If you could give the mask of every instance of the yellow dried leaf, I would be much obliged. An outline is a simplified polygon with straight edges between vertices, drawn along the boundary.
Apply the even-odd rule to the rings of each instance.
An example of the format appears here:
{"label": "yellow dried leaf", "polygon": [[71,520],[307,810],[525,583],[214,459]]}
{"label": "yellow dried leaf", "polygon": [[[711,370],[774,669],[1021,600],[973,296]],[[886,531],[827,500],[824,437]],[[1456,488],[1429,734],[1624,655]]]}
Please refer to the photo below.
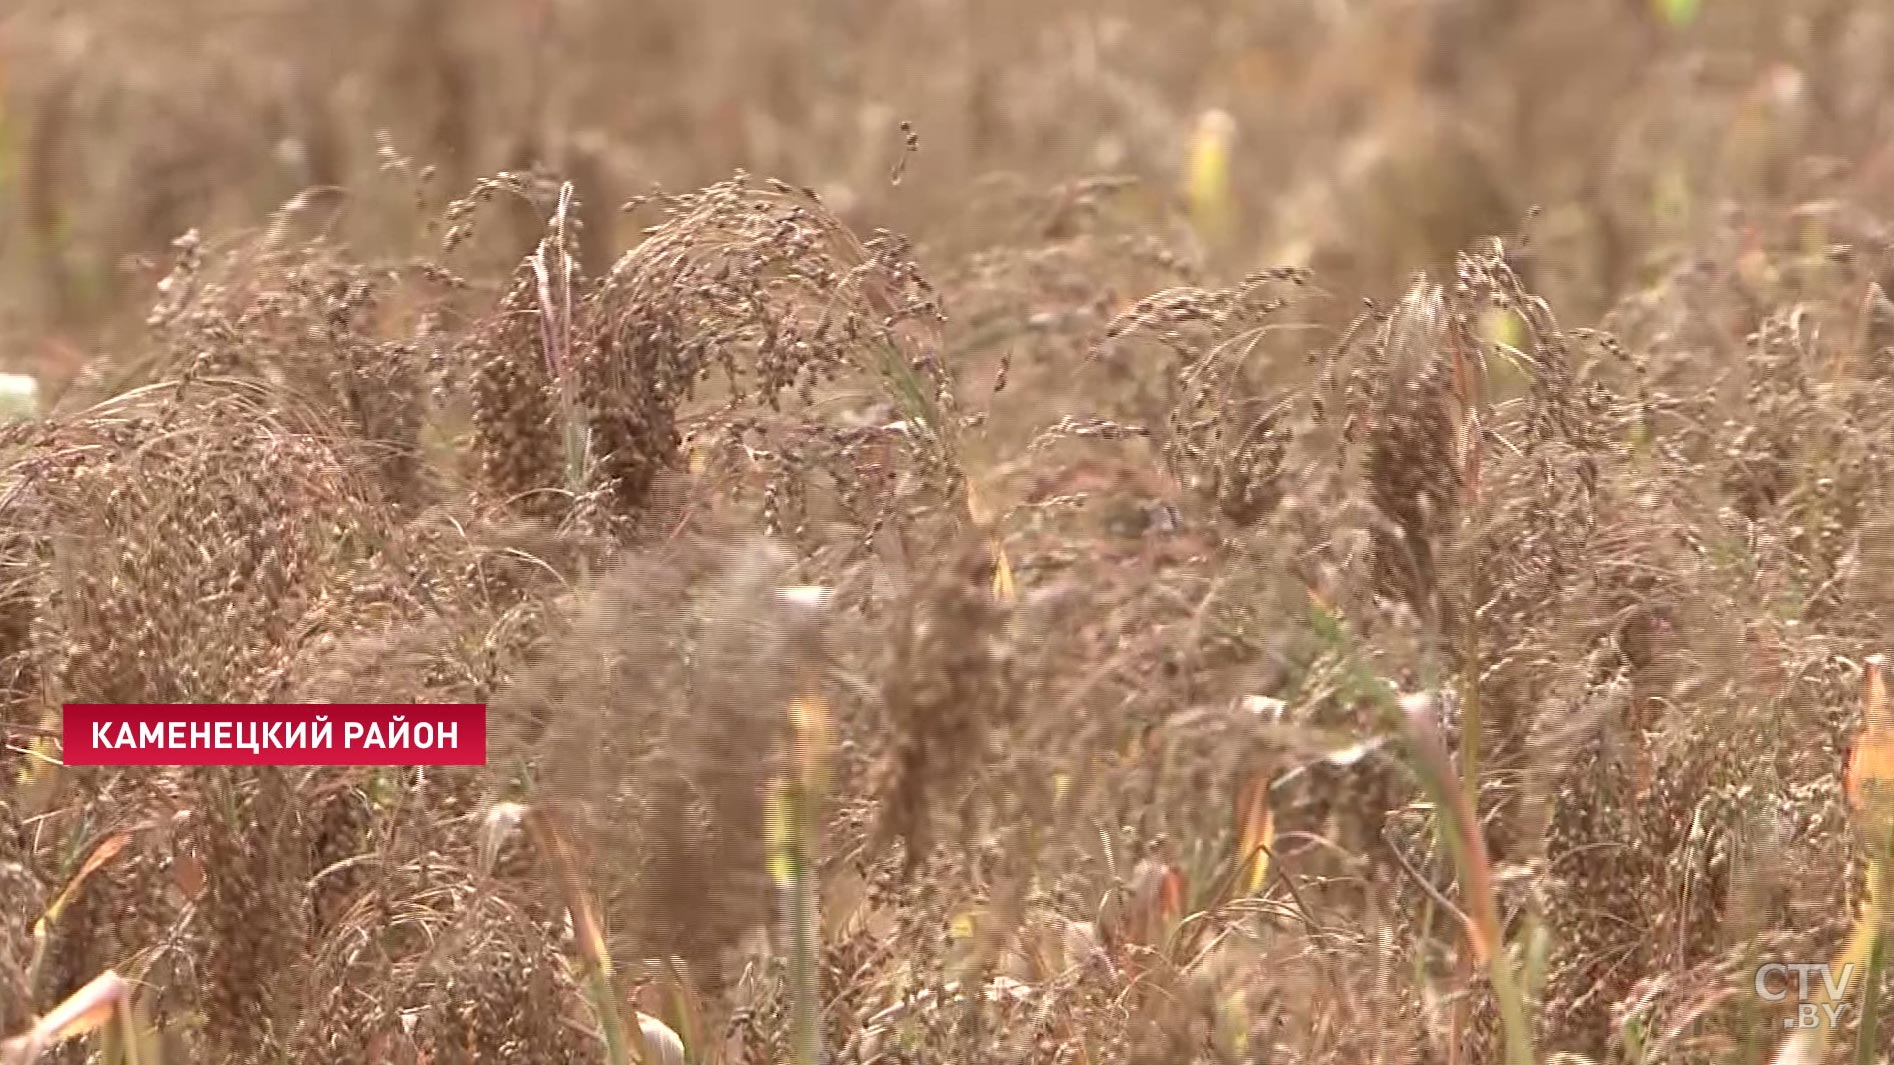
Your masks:
{"label": "yellow dried leaf", "polygon": [[46,732],[32,740],[27,746],[25,758],[16,778],[17,791],[14,801],[17,813],[28,815],[40,813],[50,804],[61,766],[54,737],[61,723],[56,711],[50,711],[41,722]]}
{"label": "yellow dried leaf", "polygon": [[1234,215],[1234,205],[1231,191],[1230,160],[1236,129],[1235,121],[1228,113],[1219,109],[1211,109],[1201,115],[1192,136],[1185,178],[1185,192],[1191,219],[1201,237],[1207,240],[1221,240],[1229,235]]}
{"label": "yellow dried leaf", "polygon": [[35,923],[32,931],[34,948],[29,970],[37,975],[45,959],[51,930],[65,909],[77,895],[85,880],[119,853],[129,841],[132,832],[126,831],[114,834],[103,841],[94,849],[64,888]]}
{"label": "yellow dried leaf", "polygon": [[819,694],[811,692],[798,697],[791,702],[788,713],[794,733],[795,755],[806,786],[818,790],[825,784],[824,769],[832,734],[831,713],[823,697]]}
{"label": "yellow dried leaf", "polygon": [[995,597],[1004,603],[1010,604],[1016,602],[1017,590],[1009,559],[1001,544],[995,539],[992,544],[995,567],[992,583],[992,591]]}
{"label": "yellow dried leaf", "polygon": [[41,916],[35,927],[35,937],[43,936],[75,896],[85,880],[121,852],[131,839],[130,832],[119,832],[105,839],[94,849],[60,894]]}
{"label": "yellow dried leaf", "polygon": [[779,778],[772,780],[768,791],[765,823],[768,857],[768,868],[772,879],[785,890],[793,885],[795,870],[792,819],[788,783]]}
{"label": "yellow dried leaf", "polygon": [[109,1022],[115,1009],[127,996],[130,985],[114,972],[108,971],[96,978],[43,1019],[42,1025],[46,1030],[49,1045],[65,1042],[99,1029]]}
{"label": "yellow dried leaf", "polygon": [[50,1048],[97,1030],[111,1021],[119,1007],[128,1000],[132,986],[114,971],[106,970],[38,1020],[28,1032],[0,1045],[0,1063],[7,1065],[29,1065]]}
{"label": "yellow dried leaf", "polygon": [[578,864],[564,835],[549,813],[532,807],[527,815],[531,820],[542,849],[560,883],[577,942],[584,957],[599,976],[609,980],[612,974],[612,965],[601,923],[584,887],[578,871]]}
{"label": "yellow dried leaf", "polygon": [[991,589],[994,596],[1002,602],[1010,604],[1016,601],[1017,589],[1010,562],[999,537],[991,534],[994,523],[994,515],[972,478],[965,479],[966,507],[970,518],[978,529],[989,532],[988,541],[994,565]]}
{"label": "yellow dried leaf", "polygon": [[1863,712],[1862,726],[1849,761],[1845,779],[1846,793],[1857,812],[1866,813],[1876,790],[1885,800],[1894,781],[1894,721],[1890,720],[1891,713],[1884,657],[1876,654],[1865,662],[1862,700]]}
{"label": "yellow dried leaf", "polygon": [[1268,798],[1269,781],[1265,775],[1257,774],[1245,787],[1239,810],[1238,838],[1243,865],[1243,882],[1245,894],[1253,895],[1261,889],[1267,877],[1275,833],[1274,813]]}

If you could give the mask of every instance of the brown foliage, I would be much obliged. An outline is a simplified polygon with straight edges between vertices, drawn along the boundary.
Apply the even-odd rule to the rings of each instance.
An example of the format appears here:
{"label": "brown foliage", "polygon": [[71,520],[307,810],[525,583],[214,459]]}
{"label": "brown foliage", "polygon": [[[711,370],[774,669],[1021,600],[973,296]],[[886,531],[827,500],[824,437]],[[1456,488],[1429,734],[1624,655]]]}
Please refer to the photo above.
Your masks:
{"label": "brown foliage", "polygon": [[[1396,745],[1398,695],[1429,692],[1484,829],[1503,937],[1523,954],[1541,1051],[1710,1060],[1776,1030],[1746,996],[1758,961],[1828,957],[1857,886],[1838,780],[1861,668],[1893,626],[1894,303],[1887,199],[1894,21],[1871,2],[1719,3],[1677,28],[1639,4],[884,4],[757,13],[733,0],[565,3],[85,3],[24,3],[0,18],[0,339],[52,392],[45,416],[0,429],[0,1037],[110,968],[133,980],[170,1061],[600,1061],[577,897],[597,920],[625,1002],[679,1030],[693,1063],[787,1058],[797,987],[768,826],[772,791],[824,735],[816,978],[825,1046],[848,1061],[1497,1061],[1497,1021],[1466,951],[1452,866]],[[495,735],[484,769],[49,770],[64,701],[487,701]],[[1167,190],[1209,106],[1235,121],[1228,230],[1197,234]],[[1267,884],[1242,893],[1236,835],[1261,780],[1274,821]],[[577,885],[525,843],[524,809],[564,825]],[[94,351],[74,373],[43,352]]]}

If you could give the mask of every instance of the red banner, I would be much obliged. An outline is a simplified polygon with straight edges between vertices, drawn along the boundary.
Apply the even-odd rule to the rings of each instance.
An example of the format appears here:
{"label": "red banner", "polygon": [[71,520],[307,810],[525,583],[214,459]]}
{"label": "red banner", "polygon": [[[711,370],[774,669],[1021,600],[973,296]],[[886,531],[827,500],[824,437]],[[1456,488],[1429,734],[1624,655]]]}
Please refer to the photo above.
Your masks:
{"label": "red banner", "polygon": [[486,765],[486,708],[484,704],[69,704],[63,707],[63,762],[75,766],[131,766],[354,765],[365,766]]}

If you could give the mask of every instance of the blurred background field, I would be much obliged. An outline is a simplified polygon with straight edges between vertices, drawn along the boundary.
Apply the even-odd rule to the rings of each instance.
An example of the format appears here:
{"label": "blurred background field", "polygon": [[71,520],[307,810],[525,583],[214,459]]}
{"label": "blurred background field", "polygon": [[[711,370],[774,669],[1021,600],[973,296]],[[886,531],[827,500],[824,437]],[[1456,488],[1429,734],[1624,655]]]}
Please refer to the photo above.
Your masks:
{"label": "blurred background field", "polygon": [[[595,270],[635,231],[612,208],[652,186],[695,188],[740,169],[817,188],[849,224],[890,227],[947,253],[1000,227],[988,197],[1109,172],[1151,181],[1138,206],[1160,226],[1202,112],[1221,108],[1235,119],[1230,165],[1231,215],[1213,250],[1226,271],[1309,263],[1344,297],[1393,292],[1411,268],[1443,264],[1474,239],[1516,232],[1533,205],[1547,296],[1588,321],[1672,256],[1729,227],[1729,209],[1840,198],[1871,204],[1889,185],[1889,12],[1869,3],[1655,3],[1603,0],[1546,5],[1504,0],[1226,4],[939,2],[790,5],[763,13],[742,0],[621,4],[542,0],[113,3],[16,0],[1,22],[6,359],[62,366],[139,316],[176,235],[248,227],[304,188],[347,189],[354,204],[339,224],[352,242],[406,251],[409,188],[383,177],[378,131],[435,175],[429,191],[442,204],[485,174],[543,165],[577,181],[596,217],[587,240]],[[910,121],[922,153],[898,187],[888,181]]]}
{"label": "blurred background field", "polygon": [[[0,1059],[253,1062],[1419,1062],[1887,1060],[1871,997],[1799,1043],[1753,986],[1757,965],[1848,957],[1879,927],[1859,782],[1894,734],[1875,655],[1894,633],[1894,240],[1894,7],[1876,0],[824,0],[12,0],[0,9],[0,370],[37,378],[40,412],[0,434],[0,1038],[83,992],[105,1004],[57,1045],[6,1044]],[[85,770],[56,764],[60,701],[488,701],[496,754],[485,770]]]}

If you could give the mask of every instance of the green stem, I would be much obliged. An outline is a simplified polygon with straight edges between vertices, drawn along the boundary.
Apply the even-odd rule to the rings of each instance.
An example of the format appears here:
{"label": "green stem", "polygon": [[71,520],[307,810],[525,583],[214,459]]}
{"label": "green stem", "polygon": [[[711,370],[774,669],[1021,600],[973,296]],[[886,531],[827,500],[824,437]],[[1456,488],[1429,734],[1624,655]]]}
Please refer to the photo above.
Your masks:
{"label": "green stem", "polygon": [[1878,1018],[1876,1007],[1877,994],[1885,948],[1882,938],[1877,935],[1867,966],[1863,974],[1859,997],[1860,1016],[1855,1057],[1856,1065],[1872,1065],[1876,1058]]}
{"label": "green stem", "polygon": [[[1487,967],[1500,1015],[1505,1046],[1507,1065],[1536,1065],[1530,1026],[1520,985],[1513,968],[1510,951],[1506,942],[1500,940],[1489,945]],[[1473,888],[1480,880],[1471,874],[1477,858],[1469,854],[1458,832],[1450,825],[1445,833],[1450,854],[1460,871],[1463,886]],[[1449,823],[1454,815],[1448,814]],[[1477,825],[1470,830],[1478,831]]]}
{"label": "green stem", "polygon": [[628,1040],[623,1017],[619,1010],[613,982],[607,973],[591,968],[587,981],[591,1000],[600,1023],[601,1032],[606,1048],[606,1061],[612,1065],[635,1065],[640,1059],[633,1050]]}
{"label": "green stem", "polygon": [[589,427],[584,420],[583,412],[576,403],[569,399],[564,403],[563,418],[563,437],[565,457],[566,488],[575,496],[584,491],[589,462]]}
{"label": "green stem", "polygon": [[[1875,910],[1875,925],[1872,931],[1873,939],[1861,978],[1858,1001],[1860,1013],[1855,1054],[1856,1065],[1873,1065],[1877,1057],[1878,1031],[1878,1015],[1876,1007],[1881,973],[1885,952],[1885,937],[1881,934],[1882,906],[1876,905]],[[1882,862],[1875,862],[1870,865],[1869,875],[1878,881],[1870,886],[1876,899],[1884,899],[1887,884]]]}

